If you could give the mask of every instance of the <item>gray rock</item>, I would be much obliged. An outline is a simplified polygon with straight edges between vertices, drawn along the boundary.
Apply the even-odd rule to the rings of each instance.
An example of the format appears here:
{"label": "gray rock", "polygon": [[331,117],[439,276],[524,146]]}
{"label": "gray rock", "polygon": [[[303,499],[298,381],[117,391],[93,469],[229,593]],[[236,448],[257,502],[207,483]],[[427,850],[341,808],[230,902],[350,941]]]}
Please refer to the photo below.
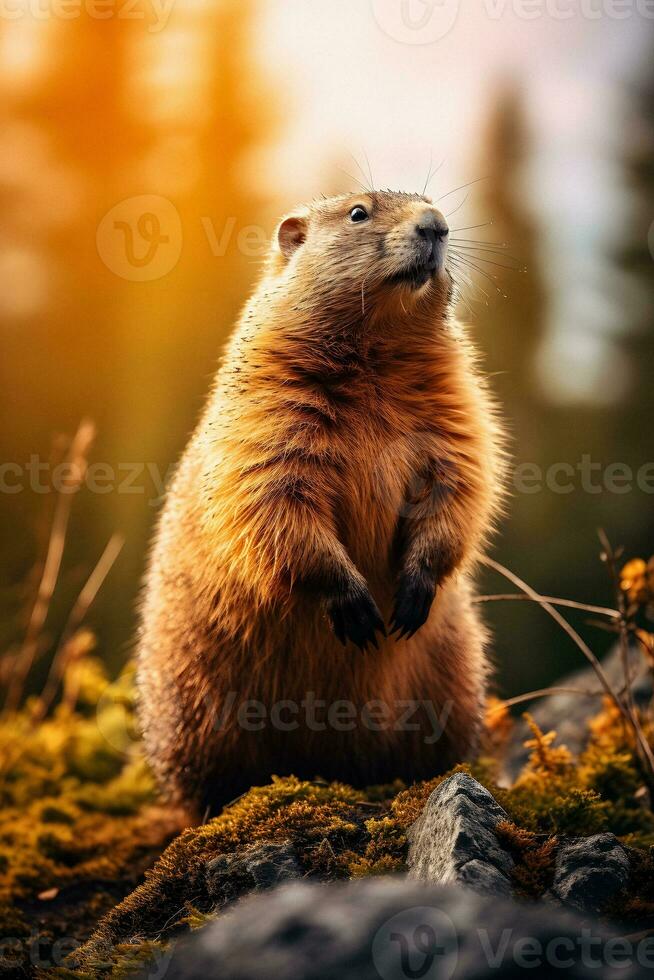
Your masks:
{"label": "gray rock", "polygon": [[564,844],[557,853],[555,876],[551,891],[552,895],[568,906],[585,913],[595,913],[606,907],[608,901],[621,889],[626,886],[629,877],[630,867],[628,852],[612,833],[603,833],[591,837],[574,840]]}
{"label": "gray rock", "polygon": [[460,885],[471,889],[479,894],[489,896],[501,896],[507,898],[512,897],[512,888],[509,879],[500,871],[491,864],[487,862],[472,859],[464,864],[458,871],[455,879]]}
{"label": "gray rock", "polygon": [[[564,744],[576,755],[583,749],[588,736],[587,721],[601,710],[601,699],[574,693],[562,693],[539,699],[523,706],[531,715],[543,731],[556,730],[559,744]],[[504,765],[504,777],[507,784],[514,780],[528,760],[529,752],[524,746],[524,741],[532,736],[524,720],[520,720],[516,725]],[[630,669],[633,679],[632,687],[636,704],[643,707],[648,704],[653,694],[652,674],[640,650],[634,646],[630,650]],[[553,685],[583,691],[600,690],[600,684],[592,667],[583,668],[554,682]],[[615,646],[602,662],[602,666],[611,684],[618,690],[623,684],[623,667],[619,649]]]}
{"label": "gray rock", "polygon": [[[206,927],[179,943],[165,969],[165,980],[351,980],[406,980],[411,977],[434,980],[507,980],[524,974],[537,980],[554,980],[558,977],[635,980],[652,974],[636,964],[644,961],[647,939],[638,945],[627,941],[628,963],[611,961],[610,932],[598,924],[589,923],[555,906],[523,906],[497,897],[490,899],[458,887],[428,885],[400,876],[326,885],[307,882],[290,884],[267,894],[243,900]],[[654,961],[654,945],[649,940],[650,963]]]}
{"label": "gray rock", "polygon": [[207,888],[211,897],[221,904],[252,891],[263,891],[292,880],[302,877],[303,873],[294,848],[290,842],[256,844],[241,852],[220,855],[207,864],[206,873]]}
{"label": "gray rock", "polygon": [[463,773],[457,773],[446,780],[432,792],[421,815],[408,830],[410,844],[407,861],[410,877],[432,882],[457,882],[483,894],[511,895],[509,876],[515,862],[499,841],[495,829],[500,821],[507,819],[507,815],[488,791],[472,777]]}

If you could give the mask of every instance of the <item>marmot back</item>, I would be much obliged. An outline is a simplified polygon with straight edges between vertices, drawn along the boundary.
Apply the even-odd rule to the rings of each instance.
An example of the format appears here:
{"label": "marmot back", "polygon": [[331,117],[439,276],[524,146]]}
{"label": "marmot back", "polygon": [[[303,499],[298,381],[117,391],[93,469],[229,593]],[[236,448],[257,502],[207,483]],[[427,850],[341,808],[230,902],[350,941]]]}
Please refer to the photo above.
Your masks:
{"label": "marmot back", "polygon": [[148,755],[165,791],[197,817],[277,774],[331,778],[358,785],[431,777],[465,758],[474,747],[483,707],[487,669],[485,632],[470,598],[469,573],[487,538],[501,498],[502,440],[495,410],[463,329],[451,319],[452,281],[447,264],[448,229],[442,214],[423,196],[378,191],[323,200],[297,210],[279,224],[260,284],[242,314],[203,415],[181,461],[157,528],[144,594],[138,668],[141,715]]}

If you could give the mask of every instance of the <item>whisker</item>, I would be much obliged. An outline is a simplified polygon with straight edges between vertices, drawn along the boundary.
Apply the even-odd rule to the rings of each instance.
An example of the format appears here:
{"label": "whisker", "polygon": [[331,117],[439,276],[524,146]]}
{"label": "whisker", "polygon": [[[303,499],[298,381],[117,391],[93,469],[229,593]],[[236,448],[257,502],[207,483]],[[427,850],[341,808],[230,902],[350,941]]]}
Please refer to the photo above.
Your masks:
{"label": "whisker", "polygon": [[[471,289],[478,289],[483,295],[487,304],[490,297],[489,294],[480,283],[473,282],[468,273],[463,266],[455,264],[455,268],[459,274],[465,277],[466,285]],[[456,263],[456,259],[452,258],[451,261]]]}
{"label": "whisker", "polygon": [[[526,271],[526,267],[518,265],[513,266],[500,263],[484,257],[484,256],[475,254],[472,257],[476,261],[485,263],[500,268],[515,272]],[[467,253],[459,253],[459,257],[464,258],[471,258]],[[456,249],[449,249],[456,254]]]}
{"label": "whisker", "polygon": [[465,294],[460,284],[456,278],[452,275],[452,280],[456,288],[457,292],[457,301],[460,301],[464,306],[467,312],[473,317],[474,313],[466,295]]}
{"label": "whisker", "polygon": [[469,244],[459,239],[450,239],[450,246],[454,246],[460,249],[475,251],[487,252],[516,261],[519,261],[516,257],[511,255],[505,251],[505,249],[499,246],[484,245],[478,244]]}
{"label": "whisker", "polygon": [[521,264],[521,260],[517,257],[509,253],[503,247],[462,243],[459,239],[450,239],[449,244],[451,248],[457,248],[463,250],[465,253],[470,252],[479,252],[486,253]]}
{"label": "whisker", "polygon": [[371,191],[374,192],[375,188],[371,167],[367,152],[364,149],[364,157],[366,161],[367,166],[370,179],[370,183]]}
{"label": "whisker", "polygon": [[479,284],[475,284],[469,272],[466,264],[458,260],[456,256],[450,256],[450,263],[456,263],[457,270],[465,279],[466,283],[470,286],[476,285],[480,288]]}
{"label": "whisker", "polygon": [[488,179],[488,175],[480,177],[463,184],[449,191],[437,198],[437,202],[457,191],[463,189],[481,181]]}
{"label": "whisker", "polygon": [[422,192],[422,196],[424,197],[431,181],[435,175],[439,172],[443,165],[445,161],[445,156],[441,161],[434,171],[432,173],[432,165],[433,155],[434,154],[430,153],[430,161],[428,174]]}
{"label": "whisker", "polygon": [[[455,271],[458,277],[455,277],[450,268],[450,274],[454,283],[459,291],[459,294],[463,300],[464,296],[462,290],[462,284],[471,290],[474,289],[474,285],[470,277],[462,267],[455,266]],[[470,312],[473,313],[469,306],[468,306]]]}
{"label": "whisker", "polygon": [[458,206],[451,211],[444,216],[448,218],[453,214],[457,212],[466,202],[469,196],[469,191]]}
{"label": "whisker", "polygon": [[369,188],[360,180],[356,177],[341,167],[336,168],[339,170],[357,184],[363,189],[365,193],[370,193]]}
{"label": "whisker", "polygon": [[508,242],[492,242],[480,240],[477,240],[461,238],[455,240],[462,242],[479,245],[489,245],[494,246],[500,248],[504,248],[508,247]]}
{"label": "whisker", "polygon": [[372,274],[372,269],[363,277],[361,285],[361,308],[362,316],[366,315],[365,314],[365,284],[368,279]]}
{"label": "whisker", "polygon": [[430,178],[433,159],[433,151],[430,151],[429,163],[427,176],[425,180],[421,196],[425,196],[426,189]]}
{"label": "whisker", "polygon": [[[482,257],[480,256],[474,256],[475,262],[482,262],[491,266],[513,272],[521,272],[525,270],[521,267],[511,266],[504,265]],[[462,261],[466,261],[466,257],[458,256]]]}
{"label": "whisker", "polygon": [[451,229],[451,233],[457,233],[463,231],[470,230],[474,229],[488,226],[493,224],[493,218],[488,221],[483,223],[456,229]]}
{"label": "whisker", "polygon": [[496,291],[505,298],[509,296],[498,286],[496,281],[497,277],[495,274],[489,273],[479,267],[469,259],[459,256],[454,258],[476,272],[490,281],[493,285]]}
{"label": "whisker", "polygon": [[[364,180],[364,185],[366,188],[367,192],[372,193],[373,189],[372,179],[368,185],[366,182],[369,179],[364,170],[363,167],[353,153],[350,153],[351,158],[357,167],[362,176]],[[365,150],[364,153],[365,156]]]}
{"label": "whisker", "polygon": [[474,270],[482,273],[493,282],[497,279],[497,275],[493,273],[488,273],[477,267],[470,257],[459,254],[453,254],[449,257],[455,258],[461,263]]}

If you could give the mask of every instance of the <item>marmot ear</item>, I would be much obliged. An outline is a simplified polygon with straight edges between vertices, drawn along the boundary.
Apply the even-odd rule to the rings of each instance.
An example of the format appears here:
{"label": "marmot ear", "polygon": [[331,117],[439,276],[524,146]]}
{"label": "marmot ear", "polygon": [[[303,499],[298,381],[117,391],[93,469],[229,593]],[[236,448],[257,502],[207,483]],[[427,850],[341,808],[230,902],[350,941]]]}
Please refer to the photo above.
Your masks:
{"label": "marmot ear", "polygon": [[304,242],[306,238],[308,226],[308,221],[306,217],[299,215],[293,215],[282,220],[277,230],[277,241],[279,249],[288,260]]}

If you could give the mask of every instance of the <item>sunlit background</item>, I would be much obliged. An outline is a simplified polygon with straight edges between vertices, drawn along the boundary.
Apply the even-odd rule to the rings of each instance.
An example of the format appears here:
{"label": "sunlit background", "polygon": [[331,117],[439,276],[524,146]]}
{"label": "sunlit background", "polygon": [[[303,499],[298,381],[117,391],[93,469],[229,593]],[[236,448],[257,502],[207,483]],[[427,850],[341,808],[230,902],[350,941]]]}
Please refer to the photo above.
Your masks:
{"label": "sunlit background", "polygon": [[[226,338],[258,272],[262,247],[280,213],[300,200],[366,183],[413,191],[425,186],[470,244],[469,269],[461,270],[461,315],[469,321],[511,425],[515,464],[524,464],[493,554],[543,593],[599,602],[610,599],[610,585],[598,560],[597,527],[630,552],[651,554],[654,525],[654,353],[652,259],[654,207],[654,10],[641,3],[444,0],[159,0],[155,3],[18,0],[0,5],[0,399],[3,425],[0,434],[0,643],[9,651],[20,639],[45,550],[55,497],[46,463],[62,458],[62,434],[73,434],[82,418],[91,418],[98,430],[90,461],[103,466],[104,479],[75,498],[58,591],[47,621],[54,644],[70,606],[114,531],[127,540],[90,613],[103,654],[114,671],[129,657],[147,544],[165,479],[192,429]],[[509,695],[542,685],[576,664],[578,654],[535,607],[497,603],[486,609],[494,628],[500,690]],[[610,638],[581,624],[599,652]],[[507,591],[490,575],[481,584],[487,592]],[[534,488],[533,472],[542,472],[542,489]]]}

